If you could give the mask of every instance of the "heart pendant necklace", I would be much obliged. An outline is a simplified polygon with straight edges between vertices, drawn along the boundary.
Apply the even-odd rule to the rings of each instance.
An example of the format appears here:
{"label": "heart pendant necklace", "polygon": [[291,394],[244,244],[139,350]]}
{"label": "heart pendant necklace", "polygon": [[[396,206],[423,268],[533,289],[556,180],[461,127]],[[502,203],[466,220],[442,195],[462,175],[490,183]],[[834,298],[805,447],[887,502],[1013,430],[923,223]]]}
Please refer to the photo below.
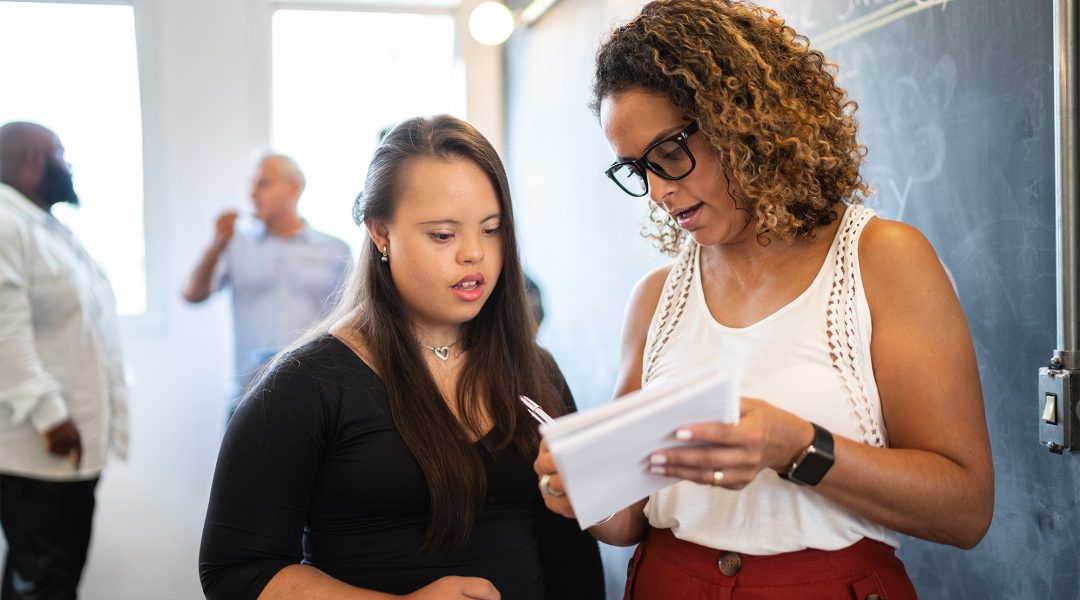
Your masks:
{"label": "heart pendant necklace", "polygon": [[420,343],[421,346],[432,351],[436,357],[445,362],[448,360],[450,353],[450,348],[458,343],[455,342],[444,346],[430,346]]}

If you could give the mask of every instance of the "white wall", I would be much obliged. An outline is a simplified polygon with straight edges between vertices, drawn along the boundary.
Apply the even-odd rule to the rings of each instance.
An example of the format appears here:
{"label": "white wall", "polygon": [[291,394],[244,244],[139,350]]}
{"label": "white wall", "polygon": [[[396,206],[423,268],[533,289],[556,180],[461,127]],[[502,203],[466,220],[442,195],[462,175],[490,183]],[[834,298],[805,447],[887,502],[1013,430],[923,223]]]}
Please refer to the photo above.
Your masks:
{"label": "white wall", "polygon": [[[213,470],[224,424],[232,368],[231,324],[226,297],[218,297],[201,306],[187,306],[179,297],[184,281],[211,236],[213,219],[220,210],[246,201],[250,151],[269,142],[270,115],[269,48],[270,11],[265,0],[134,0],[143,100],[149,314],[124,321],[125,356],[132,379],[131,407],[131,458],[127,464],[112,463],[107,469],[100,484],[94,534],[80,597],[89,600],[165,600],[202,598],[197,571],[197,554]],[[464,44],[462,51],[467,61],[470,117],[502,147],[502,94],[501,51]]]}
{"label": "white wall", "polygon": [[197,553],[213,466],[223,426],[231,366],[230,323],[224,298],[193,309],[179,299],[183,281],[210,235],[215,213],[246,196],[247,162],[251,149],[267,143],[269,126],[267,13],[252,0],[186,0],[182,2],[135,0],[135,8],[143,99],[149,308],[148,316],[125,321],[125,355],[132,381],[131,422],[132,444],[129,464],[112,464],[106,471],[99,489],[94,535],[81,595],[88,599],[201,598],[197,574]]}
{"label": "white wall", "polygon": [[[546,313],[540,339],[558,360],[580,407],[589,408],[609,401],[614,388],[623,315],[630,292],[640,277],[666,260],[637,234],[646,213],[646,201],[623,194],[602,172],[614,159],[595,116],[588,109],[595,51],[615,20],[633,16],[643,3],[639,0],[562,0],[530,28],[514,34],[506,51],[508,172],[515,204],[525,266],[542,288]],[[630,549],[601,546],[609,600],[621,598]]]}
{"label": "white wall", "polygon": [[506,161],[505,129],[504,54],[502,47],[485,46],[472,39],[467,29],[468,17],[472,10],[485,0],[462,0],[457,12],[459,51],[466,65],[467,120],[489,139],[502,158]]}

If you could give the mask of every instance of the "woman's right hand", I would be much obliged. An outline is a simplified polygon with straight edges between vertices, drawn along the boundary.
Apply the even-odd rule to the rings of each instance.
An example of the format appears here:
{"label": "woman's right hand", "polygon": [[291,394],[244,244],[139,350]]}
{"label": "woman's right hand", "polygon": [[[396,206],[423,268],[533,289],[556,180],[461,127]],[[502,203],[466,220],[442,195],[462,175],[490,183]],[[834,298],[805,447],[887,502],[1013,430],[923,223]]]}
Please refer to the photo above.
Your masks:
{"label": "woman's right hand", "polygon": [[[534,470],[539,478],[538,485],[542,496],[548,509],[567,518],[577,518],[570,504],[553,458],[549,451],[545,440],[541,440],[538,456],[534,463]],[[545,476],[547,480],[546,485],[543,485]]]}
{"label": "woman's right hand", "polygon": [[473,577],[445,576],[412,593],[401,597],[409,600],[500,600],[500,593],[490,581],[482,578]]}

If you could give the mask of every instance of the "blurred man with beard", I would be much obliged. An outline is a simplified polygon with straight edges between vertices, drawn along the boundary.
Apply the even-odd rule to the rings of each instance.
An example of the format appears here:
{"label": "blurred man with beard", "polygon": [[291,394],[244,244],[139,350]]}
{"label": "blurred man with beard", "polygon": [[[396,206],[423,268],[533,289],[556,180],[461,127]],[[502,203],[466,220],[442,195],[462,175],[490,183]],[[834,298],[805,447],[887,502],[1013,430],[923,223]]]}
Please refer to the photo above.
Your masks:
{"label": "blurred man with beard", "polygon": [[0,596],[4,600],[75,599],[89,545],[96,487],[109,450],[124,458],[127,446],[126,393],[119,348],[119,333],[112,290],[105,276],[71,232],[49,213],[58,202],[79,203],[59,138],[53,132],[37,124],[16,122],[0,126],[0,519],[8,545]]}

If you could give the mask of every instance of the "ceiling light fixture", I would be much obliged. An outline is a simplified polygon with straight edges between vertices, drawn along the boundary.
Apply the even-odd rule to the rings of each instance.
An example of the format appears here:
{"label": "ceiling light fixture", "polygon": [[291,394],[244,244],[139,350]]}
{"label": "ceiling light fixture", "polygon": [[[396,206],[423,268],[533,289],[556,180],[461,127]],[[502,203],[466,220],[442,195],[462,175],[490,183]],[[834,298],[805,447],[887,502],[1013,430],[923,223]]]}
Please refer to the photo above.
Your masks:
{"label": "ceiling light fixture", "polygon": [[470,14],[468,25],[470,33],[475,40],[481,44],[494,46],[501,44],[507,40],[514,31],[514,15],[506,5],[498,1],[487,1],[476,6]]}

